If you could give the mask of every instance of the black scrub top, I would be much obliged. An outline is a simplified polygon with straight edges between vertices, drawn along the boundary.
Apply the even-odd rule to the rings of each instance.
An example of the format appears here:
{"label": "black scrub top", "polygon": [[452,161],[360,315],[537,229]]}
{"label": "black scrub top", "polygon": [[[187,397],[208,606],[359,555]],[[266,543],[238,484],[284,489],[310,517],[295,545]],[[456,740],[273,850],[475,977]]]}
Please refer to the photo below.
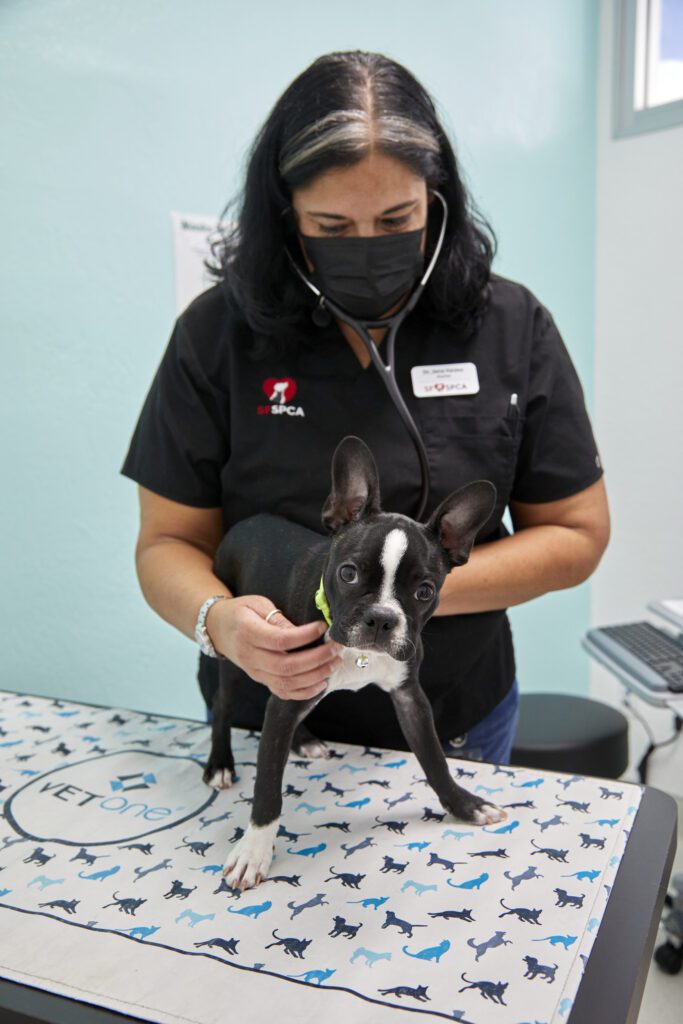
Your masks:
{"label": "black scrub top", "polygon": [[[253,357],[253,333],[220,284],[199,295],[179,317],[140,414],[121,473],[161,496],[193,507],[221,507],[224,529],[257,512],[275,513],[323,533],[319,514],[329,491],[331,455],[343,436],[354,433],[368,444],[377,462],[383,510],[415,515],[422,481],[418,459],[410,438],[372,363],[364,370],[335,322],[324,328],[311,324],[308,342],[276,356]],[[489,306],[478,332],[468,340],[457,330],[429,319],[418,305],[399,329],[396,346],[396,380],[425,443],[432,484],[425,517],[452,491],[476,479],[491,479],[497,490],[497,506],[476,543],[498,539],[508,533],[501,519],[509,501],[550,502],[578,493],[601,478],[602,470],[577,374],[550,313],[525,286],[493,274]],[[424,627],[421,681],[433,707],[437,730],[443,740],[462,734],[481,720],[504,698],[515,680],[515,664],[510,626],[504,609],[482,613],[434,617]],[[389,698],[379,687],[369,686],[356,693],[339,691],[323,699],[306,722],[323,739],[407,749]],[[414,396],[410,371],[413,366],[471,362],[477,366],[479,393],[420,398]],[[245,676],[239,687],[234,725],[260,730],[269,690]],[[218,684],[218,661],[200,654],[198,680],[209,707]]]}

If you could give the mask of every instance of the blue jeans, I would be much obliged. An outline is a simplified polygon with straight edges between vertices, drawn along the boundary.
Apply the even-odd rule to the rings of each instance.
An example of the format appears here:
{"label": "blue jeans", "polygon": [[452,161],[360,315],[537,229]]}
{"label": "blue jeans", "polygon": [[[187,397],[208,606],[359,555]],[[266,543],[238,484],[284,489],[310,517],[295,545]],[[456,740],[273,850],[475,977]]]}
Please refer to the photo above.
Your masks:
{"label": "blue jeans", "polygon": [[519,691],[517,679],[504,699],[480,722],[466,733],[447,741],[441,743],[446,756],[490,762],[496,764],[508,764],[519,719]]}

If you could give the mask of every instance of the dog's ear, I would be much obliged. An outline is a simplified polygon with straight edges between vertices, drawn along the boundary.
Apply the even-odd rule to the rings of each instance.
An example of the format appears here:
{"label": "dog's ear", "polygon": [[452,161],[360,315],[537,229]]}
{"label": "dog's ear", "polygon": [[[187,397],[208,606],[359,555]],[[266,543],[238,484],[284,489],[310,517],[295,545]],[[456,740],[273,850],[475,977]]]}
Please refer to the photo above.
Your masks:
{"label": "dog's ear", "polygon": [[492,513],[496,499],[496,490],[493,484],[488,481],[476,481],[449,495],[436,509],[426,524],[426,528],[434,534],[443,548],[445,548],[453,565],[458,566],[463,565],[468,561],[476,535]]}
{"label": "dog's ear", "polygon": [[380,511],[380,501],[378,475],[374,459],[370,450],[360,438],[353,436],[346,436],[338,445],[332,458],[332,489],[322,509],[322,521],[325,527],[333,533],[343,525]]}

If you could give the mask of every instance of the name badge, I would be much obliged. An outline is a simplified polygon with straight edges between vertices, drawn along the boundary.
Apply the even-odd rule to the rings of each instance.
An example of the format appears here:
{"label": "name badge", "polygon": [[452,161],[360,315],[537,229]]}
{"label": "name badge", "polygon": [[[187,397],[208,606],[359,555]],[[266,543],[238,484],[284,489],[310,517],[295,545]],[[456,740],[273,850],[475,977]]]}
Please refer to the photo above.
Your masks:
{"label": "name badge", "polygon": [[470,362],[416,366],[411,368],[411,376],[414,395],[419,398],[425,398],[448,397],[478,393],[480,389],[476,364]]}

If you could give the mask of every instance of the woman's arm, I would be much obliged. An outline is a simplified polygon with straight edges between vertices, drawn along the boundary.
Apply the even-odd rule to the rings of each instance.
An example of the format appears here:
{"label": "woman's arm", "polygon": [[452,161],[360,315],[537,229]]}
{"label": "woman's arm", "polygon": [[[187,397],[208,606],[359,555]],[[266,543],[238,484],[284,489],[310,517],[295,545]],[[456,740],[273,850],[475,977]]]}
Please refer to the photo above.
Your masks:
{"label": "woman's arm", "polygon": [[[135,555],[138,578],[145,600],[164,620],[192,639],[199,609],[206,598],[220,594],[231,596],[229,589],[212,573],[213,556],[223,536],[221,508],[197,508],[171,501],[139,485],[140,526]],[[208,612],[212,617],[216,604]]]}
{"label": "woman's arm", "polygon": [[604,483],[602,478],[588,488],[565,499],[546,503],[511,502],[510,511],[515,533],[500,540],[474,547],[468,564],[453,569],[445,581],[435,615],[473,613],[515,606],[550,591],[576,586],[589,577],[596,568],[608,543],[610,531],[609,511]]}
{"label": "woman's arm", "polygon": [[296,627],[281,613],[266,624],[265,616],[275,608],[271,600],[261,595],[232,597],[230,590],[213,574],[213,558],[223,536],[221,509],[192,507],[169,500],[139,485],[140,529],[136,551],[136,567],[141,589],[148,604],[166,621],[192,639],[200,607],[208,597],[221,594],[231,599],[214,603],[206,617],[206,628],[215,648],[244,670],[251,678],[265,685],[283,699],[309,699],[322,691],[331,672],[341,664],[338,644],[328,642],[300,652],[296,649],[320,639],[328,627],[322,619]]}

